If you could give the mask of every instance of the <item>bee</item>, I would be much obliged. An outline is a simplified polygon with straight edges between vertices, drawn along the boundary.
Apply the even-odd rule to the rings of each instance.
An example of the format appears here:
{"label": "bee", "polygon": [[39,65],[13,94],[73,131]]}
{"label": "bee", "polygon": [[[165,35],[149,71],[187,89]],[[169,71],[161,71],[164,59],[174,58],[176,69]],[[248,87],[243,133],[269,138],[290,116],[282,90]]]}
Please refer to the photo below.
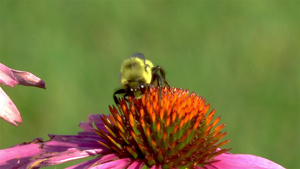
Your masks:
{"label": "bee", "polygon": [[[116,95],[119,94],[124,94],[124,99],[127,100],[126,96],[133,97],[139,99],[140,99],[145,92],[151,85],[153,86],[157,85],[160,89],[160,91],[164,82],[165,86],[170,87],[169,83],[166,81],[165,76],[165,71],[159,66],[154,66],[152,62],[148,60],[147,61],[142,53],[134,53],[134,54],[124,61],[121,66],[120,73],[120,80],[122,87],[122,88],[114,92],[114,93],[113,97],[116,104],[119,104],[119,102]],[[160,94],[159,97],[160,99]]]}

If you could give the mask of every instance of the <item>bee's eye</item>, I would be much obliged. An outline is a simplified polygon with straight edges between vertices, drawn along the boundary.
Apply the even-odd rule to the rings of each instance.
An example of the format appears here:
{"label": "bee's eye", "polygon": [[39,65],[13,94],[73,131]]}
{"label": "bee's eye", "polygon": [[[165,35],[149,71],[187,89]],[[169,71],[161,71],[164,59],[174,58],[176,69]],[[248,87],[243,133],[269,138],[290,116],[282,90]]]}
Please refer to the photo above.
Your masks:
{"label": "bee's eye", "polygon": [[141,93],[145,93],[146,89],[145,85],[144,84],[140,84],[139,89],[140,87]]}
{"label": "bee's eye", "polygon": [[133,88],[129,88],[129,93],[130,97],[132,94],[133,96],[134,90]]}

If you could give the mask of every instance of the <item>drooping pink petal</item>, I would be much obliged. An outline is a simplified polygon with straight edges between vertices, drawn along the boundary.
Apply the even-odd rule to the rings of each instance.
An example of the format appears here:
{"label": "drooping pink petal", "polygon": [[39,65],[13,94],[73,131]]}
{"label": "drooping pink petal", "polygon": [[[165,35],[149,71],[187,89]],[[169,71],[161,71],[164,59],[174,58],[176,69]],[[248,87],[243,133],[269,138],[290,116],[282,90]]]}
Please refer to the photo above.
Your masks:
{"label": "drooping pink petal", "polygon": [[[78,135],[49,135],[50,139],[49,141],[43,142],[37,147],[31,147],[33,153],[29,154],[25,152],[21,165],[15,162],[11,163],[10,160],[18,161],[18,154],[14,156],[10,155],[5,157],[5,152],[18,152],[19,147],[26,148],[24,145],[19,145],[14,147],[10,149],[6,149],[2,150],[0,155],[2,158],[0,161],[0,168],[4,167],[9,166],[9,168],[18,167],[24,168],[37,167],[42,167],[59,164],[73,160],[86,157],[93,156],[98,156],[102,154],[111,154],[111,151],[97,142],[98,141],[106,142],[94,132],[90,131],[85,131],[78,133]],[[38,153],[34,153],[36,148],[42,148],[43,151],[41,151]],[[98,157],[92,165],[95,163],[97,163],[102,159]],[[116,158],[115,154],[112,158]],[[101,125],[100,123],[97,125]]]}
{"label": "drooping pink petal", "polygon": [[42,145],[42,140],[40,139],[36,139],[31,142],[23,144],[17,145],[13,147],[6,149],[0,150],[0,168],[25,168],[24,166],[28,163],[30,158],[41,153],[42,153],[43,150],[41,149]]}
{"label": "drooping pink petal", "polygon": [[12,73],[13,71],[14,76],[18,81],[20,85],[29,86],[33,86],[45,89],[45,82],[38,77],[33,74],[29,72],[16,70],[11,69]]}
{"label": "drooping pink petal", "polygon": [[[52,139],[51,140],[45,143],[45,147],[43,147],[47,149],[47,151],[55,152],[53,151],[64,151],[70,148],[84,148],[88,149],[93,148],[99,148],[103,149],[103,147],[96,141],[104,141],[103,139],[98,136],[99,137],[94,137],[94,135],[90,136],[89,135],[85,136],[80,134],[78,135],[50,135],[48,136]],[[56,148],[60,147],[59,148],[59,149]]]}
{"label": "drooping pink petal", "polygon": [[83,148],[69,148],[68,150],[60,152],[56,152],[48,153],[50,152],[45,153],[40,156],[39,156],[33,160],[32,161],[28,167],[43,167],[55,165],[67,162],[91,156],[94,156],[103,152],[102,149],[94,149],[86,150]]}
{"label": "drooping pink petal", "polygon": [[46,89],[45,88],[45,82],[38,77],[33,74],[29,72],[16,70],[10,68],[0,63],[0,84],[6,85],[12,87],[13,87],[16,85],[33,86]]}
{"label": "drooping pink petal", "polygon": [[13,87],[18,84],[19,84],[19,83],[16,78],[15,78],[13,73],[10,68],[9,68],[3,64],[0,63],[0,84],[6,85],[12,87]]}
{"label": "drooping pink petal", "polygon": [[99,138],[92,138],[78,135],[50,135],[51,139],[50,141],[44,142],[43,146],[43,150],[47,153],[43,153],[33,159],[28,166],[29,167],[42,167],[60,164],[66,162],[74,160],[91,156],[94,156],[105,153],[109,150],[108,149],[102,146],[98,143],[97,144],[97,139],[99,140]]}
{"label": "drooping pink petal", "polygon": [[19,112],[17,108],[12,101],[8,96],[2,89],[0,86],[0,118],[1,118],[10,123],[16,126],[18,126],[17,123],[22,123],[22,120]]}
{"label": "drooping pink petal", "polygon": [[[3,64],[0,63],[0,84],[6,85],[12,87],[16,85],[34,86],[37,87],[46,89],[45,88],[45,82],[33,74],[29,72],[15,70],[11,69]],[[11,100],[5,93],[0,87],[0,118],[1,118],[10,123],[18,127],[17,123],[21,123],[22,121],[19,111]]]}
{"label": "drooping pink petal", "polygon": [[[26,167],[42,167],[54,165],[59,164],[77,159],[91,156],[95,156],[103,154],[111,154],[111,151],[101,145],[97,141],[105,142],[105,140],[103,139],[93,131],[85,130],[87,131],[80,132],[76,135],[48,135],[51,139],[48,141],[43,143],[43,153],[42,153],[35,157],[31,158],[29,162],[27,163]],[[94,165],[95,162],[99,162],[102,158],[97,158],[94,162],[91,160],[88,162],[78,165],[70,167],[77,168],[81,166],[87,166]],[[93,124],[93,120],[98,118],[99,115],[92,115],[88,117],[90,120],[86,123],[82,123],[88,126]],[[97,122],[97,125],[102,128],[104,124],[100,122]]]}
{"label": "drooping pink petal", "polygon": [[238,169],[283,169],[285,168],[276,163],[262,157],[257,156],[248,154],[238,154],[224,153],[222,154],[217,156],[212,160],[220,160],[212,164],[212,166],[206,166],[207,169],[213,169],[217,168],[228,169],[233,169],[231,168]]}

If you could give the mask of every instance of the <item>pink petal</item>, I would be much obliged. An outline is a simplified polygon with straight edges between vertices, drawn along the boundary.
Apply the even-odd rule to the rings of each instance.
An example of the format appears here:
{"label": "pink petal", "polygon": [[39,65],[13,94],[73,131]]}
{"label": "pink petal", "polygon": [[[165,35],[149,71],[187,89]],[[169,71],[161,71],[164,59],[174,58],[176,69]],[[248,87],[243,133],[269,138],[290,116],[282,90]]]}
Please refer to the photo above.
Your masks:
{"label": "pink petal", "polygon": [[8,86],[13,87],[16,85],[33,86],[46,89],[45,88],[45,82],[38,77],[33,74],[29,72],[16,70],[11,69],[3,64],[0,63],[0,83]]}
{"label": "pink petal", "polygon": [[123,169],[127,167],[131,162],[132,164],[132,160],[134,159],[128,158],[124,158],[122,159],[116,160],[105,163],[91,168],[92,169]]}
{"label": "pink petal", "polygon": [[84,162],[80,163],[70,167],[65,168],[68,169],[76,169],[91,168],[89,167],[93,166],[94,163],[97,162],[98,158],[94,158],[94,159]]}
{"label": "pink petal", "polygon": [[[0,63],[0,84],[6,85],[12,87],[16,85],[34,86],[42,88],[46,89],[45,88],[45,84],[42,80],[31,73],[29,72],[15,70],[11,69],[3,64]],[[19,111],[11,100],[1,88],[0,89],[0,118],[1,118],[10,123],[18,127],[17,123],[22,123],[22,120]]]}
{"label": "pink petal", "polygon": [[70,167],[67,169],[77,169],[86,168],[90,168],[94,166],[95,166],[99,167],[97,166],[104,164],[106,162],[108,162],[119,159],[119,157],[112,153],[113,154],[109,154],[98,157],[100,158],[95,158],[95,159],[84,162]]}
{"label": "pink petal", "polygon": [[8,96],[2,89],[0,86],[0,118],[1,118],[10,123],[16,126],[18,126],[17,123],[22,123],[22,120],[19,112],[17,108],[12,101]]}
{"label": "pink petal", "polygon": [[50,141],[44,142],[43,147],[43,151],[44,149],[45,153],[43,153],[31,160],[27,167],[42,167],[60,164],[66,162],[74,160],[91,156],[94,156],[107,153],[108,149],[100,145],[97,141],[99,138],[94,139],[92,136],[91,138],[79,135],[78,136],[74,135],[50,135],[51,139]]}
{"label": "pink petal", "polygon": [[80,122],[79,127],[83,129],[85,131],[94,131],[93,121],[98,118],[99,120],[100,118],[100,114],[90,114],[88,117],[88,121],[86,122]]}
{"label": "pink petal", "polygon": [[248,154],[238,154],[224,153],[220,155],[215,157],[213,160],[221,160],[217,162],[210,164],[213,166],[204,166],[208,169],[222,168],[223,169],[233,169],[231,168],[238,169],[246,169],[244,168],[251,169],[285,169],[282,166],[262,157],[260,157]]}
{"label": "pink petal", "polygon": [[19,84],[17,80],[14,76],[13,73],[10,68],[9,68],[3,64],[0,63],[0,84],[6,85],[12,87],[13,87],[17,84]]}
{"label": "pink petal", "polygon": [[161,165],[157,165],[159,166],[155,165],[150,168],[152,169],[161,169],[162,168]]}
{"label": "pink petal", "polygon": [[13,71],[14,76],[18,81],[20,85],[29,86],[33,86],[45,89],[45,82],[38,77],[33,74],[29,72],[16,70],[11,69],[12,73]]}
{"label": "pink petal", "polygon": [[98,149],[105,149],[106,151],[106,148],[100,145],[97,141],[101,141],[105,142],[100,136],[94,137],[78,135],[50,135],[48,136],[52,139],[51,140],[45,143],[44,148],[47,148],[47,151],[55,152],[56,151],[64,151],[70,148],[78,148],[93,149],[91,148]]}
{"label": "pink petal", "polygon": [[[85,131],[90,131],[94,132],[95,127],[94,129],[93,123],[95,123],[95,126],[104,131],[106,131],[106,128],[105,128],[103,123],[101,119],[101,115],[99,114],[90,114],[88,118],[88,122],[80,122],[79,127],[80,127]],[[109,116],[105,115],[103,116],[107,116],[107,117]]]}
{"label": "pink petal", "polygon": [[101,156],[101,158],[94,164],[97,165],[102,164],[107,162],[119,159],[119,156],[118,158],[117,154],[112,153],[110,154],[109,154]]}
{"label": "pink petal", "polygon": [[142,169],[142,167],[146,164],[141,160],[135,160],[134,162],[130,164],[130,166],[126,169]]}
{"label": "pink petal", "polygon": [[86,150],[82,148],[71,148],[67,150],[62,152],[55,152],[49,153],[49,152],[41,154],[32,160],[31,161],[30,165],[28,165],[29,169],[31,167],[43,167],[55,165],[63,163],[74,160],[80,159],[86,157],[93,156],[102,152],[102,149],[96,149]]}
{"label": "pink petal", "polygon": [[42,140],[40,139],[36,139],[32,141],[33,142],[17,145],[16,146],[6,149],[0,150],[0,168],[15,168],[24,167],[25,164],[28,163],[29,159],[34,156],[39,154],[43,151],[41,150]]}

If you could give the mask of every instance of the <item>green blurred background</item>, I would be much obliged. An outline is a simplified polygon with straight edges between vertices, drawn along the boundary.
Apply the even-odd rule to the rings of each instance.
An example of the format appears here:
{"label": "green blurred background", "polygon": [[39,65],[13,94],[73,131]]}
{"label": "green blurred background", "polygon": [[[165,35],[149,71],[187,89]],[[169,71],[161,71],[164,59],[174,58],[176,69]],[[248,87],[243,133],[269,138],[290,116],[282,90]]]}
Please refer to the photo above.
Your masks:
{"label": "green blurred background", "polygon": [[127,57],[136,52],[141,52],[155,64],[162,66],[167,71],[167,79],[171,85],[193,91],[202,96],[217,109],[216,116],[222,116],[221,123],[226,123],[225,131],[229,132],[227,138],[232,140],[226,147],[232,147],[232,153],[249,153],[267,158],[289,168],[298,168],[300,164],[300,67],[300,49],[300,3],[296,1],[229,1],[225,2],[195,1],[186,2],[132,1],[45,1],[0,1],[0,62],[12,68],[29,71],[42,78],[46,83],[47,90],[30,87],[19,86],[12,88],[2,86],[21,112],[23,124],[16,128],[0,119],[0,149],[6,148],[25,141],[29,141],[37,137],[48,139],[47,134],[76,134],[80,129],[77,124],[81,121],[86,121],[90,113],[108,113],[108,106],[113,104],[112,93],[120,87],[118,76],[120,65]]}

